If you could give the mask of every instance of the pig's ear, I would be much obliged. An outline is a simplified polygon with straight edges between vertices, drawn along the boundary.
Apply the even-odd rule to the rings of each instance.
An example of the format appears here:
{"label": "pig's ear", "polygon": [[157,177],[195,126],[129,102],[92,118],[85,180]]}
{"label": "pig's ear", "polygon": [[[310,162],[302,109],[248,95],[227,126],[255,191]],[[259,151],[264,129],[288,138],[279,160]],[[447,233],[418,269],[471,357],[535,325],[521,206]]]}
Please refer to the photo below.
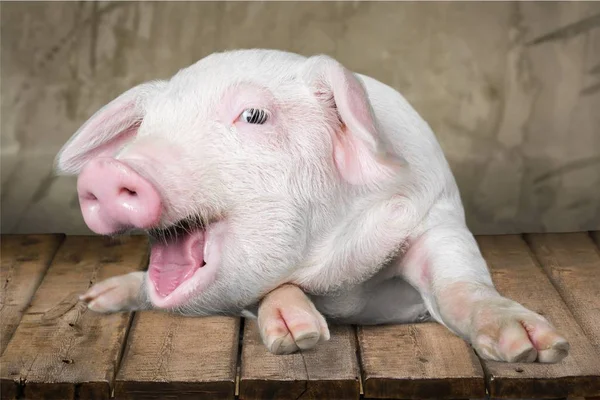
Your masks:
{"label": "pig's ear", "polygon": [[375,184],[398,172],[403,164],[399,158],[387,150],[379,135],[377,126],[366,91],[356,76],[334,59],[323,55],[319,55],[308,58],[302,72],[302,76],[319,101],[323,103],[323,107],[332,108],[337,120],[332,122],[336,125],[333,140],[333,156],[335,164],[342,178],[349,183],[355,185]]}
{"label": "pig's ear", "polygon": [[114,154],[135,136],[144,117],[147,100],[156,94],[164,85],[164,81],[156,81],[141,84],[123,93],[103,107],[84,123],[62,148],[55,159],[55,173],[64,175],[79,174],[84,164],[96,157]]}

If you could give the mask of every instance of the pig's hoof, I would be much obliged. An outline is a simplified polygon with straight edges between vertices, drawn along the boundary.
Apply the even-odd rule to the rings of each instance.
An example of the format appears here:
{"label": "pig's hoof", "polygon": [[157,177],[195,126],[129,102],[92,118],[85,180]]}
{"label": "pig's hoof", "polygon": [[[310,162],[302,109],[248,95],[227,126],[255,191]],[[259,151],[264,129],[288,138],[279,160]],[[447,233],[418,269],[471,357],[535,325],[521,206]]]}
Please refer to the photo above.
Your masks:
{"label": "pig's hoof", "polygon": [[93,311],[101,313],[111,313],[123,311],[132,311],[138,309],[138,296],[143,280],[143,272],[135,272],[128,274],[114,277],[100,282],[92,286],[87,292],[80,296],[80,300],[84,301],[88,304],[88,308]]}
{"label": "pig's hoof", "polygon": [[329,330],[325,319],[316,309],[312,303],[299,288],[290,285],[279,288],[269,294],[260,305],[258,315],[258,324],[262,340],[270,352],[274,354],[289,354],[299,350],[306,350],[315,347],[319,342],[329,340],[330,336]]}
{"label": "pig's hoof", "polygon": [[298,312],[291,307],[286,310],[281,310],[281,315],[265,319],[260,325],[261,335],[264,343],[272,354],[289,354],[300,350],[305,350],[313,348],[322,340],[324,341],[329,340],[330,336],[328,328],[324,320],[320,321],[323,317],[317,312],[315,314]]}
{"label": "pig's hoof", "polygon": [[526,362],[557,363],[568,355],[570,345],[545,318],[508,299],[483,300],[472,315],[472,321],[474,329],[471,339],[472,344],[477,353],[484,359],[509,362]]}

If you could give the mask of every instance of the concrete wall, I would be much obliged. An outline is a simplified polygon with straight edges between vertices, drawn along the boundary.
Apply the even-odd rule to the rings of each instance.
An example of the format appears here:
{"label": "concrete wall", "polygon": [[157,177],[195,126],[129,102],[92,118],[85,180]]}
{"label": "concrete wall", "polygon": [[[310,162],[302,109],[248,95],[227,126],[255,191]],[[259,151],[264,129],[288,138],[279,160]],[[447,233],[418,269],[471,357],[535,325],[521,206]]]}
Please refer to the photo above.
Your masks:
{"label": "concrete wall", "polygon": [[[42,172],[41,187],[29,190],[28,200],[15,193],[2,200],[2,220],[10,220],[12,229],[3,223],[3,232],[78,228],[81,224],[75,205],[68,217],[78,220],[69,226],[48,216],[53,208],[67,207],[74,193],[74,182],[53,179],[46,168],[52,155],[93,112],[129,87],[148,79],[165,78],[211,52],[240,47],[271,47],[305,54],[327,53],[357,72],[368,74],[400,90],[435,130],[461,188],[470,226],[477,233],[495,233],[600,229],[600,3],[590,2],[251,2],[43,2],[2,2],[1,75],[2,105],[1,131],[3,160],[18,151],[20,162],[3,162],[3,191],[15,191],[27,168]],[[29,203],[19,214],[12,210]],[[18,222],[17,214],[29,222]]]}

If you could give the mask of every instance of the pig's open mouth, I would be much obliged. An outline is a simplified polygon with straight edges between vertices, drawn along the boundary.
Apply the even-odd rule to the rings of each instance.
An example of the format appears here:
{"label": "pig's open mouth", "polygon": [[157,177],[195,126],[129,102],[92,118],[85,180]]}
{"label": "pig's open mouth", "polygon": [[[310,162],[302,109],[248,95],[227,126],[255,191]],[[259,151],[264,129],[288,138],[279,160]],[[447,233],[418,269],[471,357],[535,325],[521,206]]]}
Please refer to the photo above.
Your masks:
{"label": "pig's open mouth", "polygon": [[156,306],[162,308],[169,308],[179,306],[185,303],[190,297],[210,284],[214,279],[220,258],[220,240],[219,229],[215,229],[221,222],[203,223],[198,219],[188,220],[180,222],[167,229],[153,229],[149,231],[152,243],[148,273],[149,281],[148,289],[152,303]]}

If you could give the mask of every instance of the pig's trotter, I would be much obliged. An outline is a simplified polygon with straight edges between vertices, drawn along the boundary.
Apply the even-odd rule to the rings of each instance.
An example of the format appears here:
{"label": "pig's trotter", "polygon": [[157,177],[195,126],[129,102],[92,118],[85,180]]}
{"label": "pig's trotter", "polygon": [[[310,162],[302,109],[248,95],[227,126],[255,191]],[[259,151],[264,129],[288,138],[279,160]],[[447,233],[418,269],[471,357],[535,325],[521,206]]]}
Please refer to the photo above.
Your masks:
{"label": "pig's trotter", "polygon": [[464,282],[451,284],[438,292],[439,311],[441,316],[440,320],[452,330],[471,343],[473,347],[480,357],[489,360],[509,362],[526,362],[557,363],[568,355],[570,344],[557,331],[547,319],[512,300],[502,296],[491,286]]}
{"label": "pig's trotter", "polygon": [[498,297],[482,300],[474,304],[471,316],[471,325],[470,340],[475,350],[481,357],[491,360],[513,362],[530,362],[555,363],[560,361],[568,355],[570,346],[566,339],[557,333],[555,329],[544,317],[529,310],[508,298]]}
{"label": "pig's trotter", "polygon": [[81,300],[86,302],[90,310],[101,313],[111,313],[125,311],[134,311],[142,308],[142,302],[140,298],[144,276],[144,272],[134,272],[128,274],[110,278],[95,284],[85,293],[79,297]]}
{"label": "pig's trotter", "polygon": [[327,324],[324,318],[317,310],[301,289],[293,285],[284,285],[267,294],[261,303],[258,312],[258,324],[261,337],[263,342],[270,352],[274,354],[289,354],[301,349],[306,350],[314,347],[321,341],[328,341],[330,336]]}
{"label": "pig's trotter", "polygon": [[414,241],[403,261],[403,272],[406,279],[418,288],[430,312],[435,319],[469,342],[481,357],[489,360],[509,362],[532,362],[555,363],[560,361],[568,355],[569,343],[551,324],[547,319],[518,303],[501,295],[495,288],[485,261],[472,234],[462,223],[453,225],[446,225],[431,229]]}

